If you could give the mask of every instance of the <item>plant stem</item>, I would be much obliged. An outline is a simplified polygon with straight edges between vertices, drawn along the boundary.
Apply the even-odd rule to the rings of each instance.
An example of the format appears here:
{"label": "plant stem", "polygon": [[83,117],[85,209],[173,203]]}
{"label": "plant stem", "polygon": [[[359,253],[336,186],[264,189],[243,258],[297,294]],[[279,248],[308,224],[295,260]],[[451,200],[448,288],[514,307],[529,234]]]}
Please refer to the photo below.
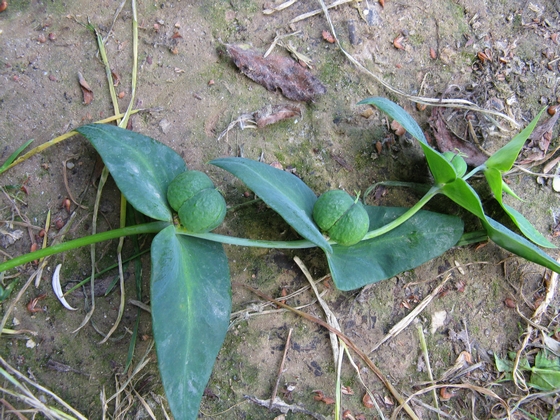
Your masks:
{"label": "plant stem", "polygon": [[377,229],[371,231],[366,234],[363,240],[371,239],[382,235],[399,226],[405,222],[409,219],[416,213],[432,198],[442,189],[438,186],[432,186],[429,190],[416,204],[399,217],[393,221]]}
{"label": "plant stem", "polygon": [[0,272],[2,272],[44,257],[60,253],[96,243],[121,237],[149,233],[156,233],[168,226],[170,222],[160,221],[139,225],[131,226],[119,229],[116,229],[76,239],[26,254],[19,256],[0,264]]}
{"label": "plant stem", "polygon": [[[185,235],[222,243],[232,245],[251,247],[271,248],[282,249],[300,249],[317,247],[317,245],[310,241],[306,240],[283,241],[261,240],[257,240],[210,233],[195,233],[189,232],[182,228],[176,225],[176,234]],[[334,244],[336,242],[329,241],[329,243]]]}

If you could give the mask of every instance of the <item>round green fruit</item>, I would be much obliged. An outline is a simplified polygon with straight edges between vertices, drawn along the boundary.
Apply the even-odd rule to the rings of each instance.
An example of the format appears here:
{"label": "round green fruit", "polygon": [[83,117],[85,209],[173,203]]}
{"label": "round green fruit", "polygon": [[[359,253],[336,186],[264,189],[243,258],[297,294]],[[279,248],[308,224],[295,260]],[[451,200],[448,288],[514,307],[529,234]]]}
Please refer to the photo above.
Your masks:
{"label": "round green fruit", "polygon": [[447,151],[442,154],[453,166],[458,177],[463,177],[467,170],[467,164],[462,156],[451,151]]}
{"label": "round green fruit", "polygon": [[183,203],[191,198],[201,190],[210,189],[214,189],[214,185],[212,181],[205,173],[199,171],[191,170],[179,174],[169,185],[167,191],[167,199],[170,206],[177,212],[183,204]]}
{"label": "round green fruit", "polygon": [[226,212],[226,203],[223,197],[217,190],[212,188],[200,191],[191,198],[183,203],[178,212],[181,223],[188,231],[195,233],[202,233],[211,231],[220,225],[224,220]]}
{"label": "round green fruit", "polygon": [[208,232],[216,228],[223,222],[226,212],[226,203],[222,195],[216,190],[212,181],[207,175],[199,171],[186,171],[177,176],[170,184],[167,191],[167,198],[170,205],[178,214],[181,224],[189,231],[193,233],[201,233]]}
{"label": "round green fruit", "polygon": [[363,239],[369,229],[369,217],[363,205],[344,191],[340,190],[331,190],[320,196],[316,202],[313,209],[313,219],[322,231],[327,233],[331,239],[341,245],[348,246],[356,244]]}

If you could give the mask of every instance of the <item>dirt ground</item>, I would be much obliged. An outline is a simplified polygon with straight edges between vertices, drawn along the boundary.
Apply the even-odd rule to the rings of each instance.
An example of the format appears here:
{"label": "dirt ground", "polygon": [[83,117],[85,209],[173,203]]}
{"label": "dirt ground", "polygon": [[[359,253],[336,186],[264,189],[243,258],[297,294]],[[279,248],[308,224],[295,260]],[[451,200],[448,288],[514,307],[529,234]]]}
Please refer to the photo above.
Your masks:
{"label": "dirt ground", "polygon": [[[322,31],[331,31],[323,13],[295,23],[291,19],[320,7],[319,2],[302,0],[269,16],[262,10],[280,5],[280,1],[139,0],[138,84],[134,107],[145,109],[131,118],[131,129],[157,139],[182,154],[189,168],[207,171],[232,206],[253,198],[239,181],[205,162],[217,157],[238,156],[278,163],[302,178],[318,194],[333,188],[362,192],[375,182],[389,180],[426,182],[429,176],[418,146],[405,136],[395,136],[386,117],[375,110],[355,103],[370,96],[387,96],[409,111],[430,136],[431,107],[424,108],[389,90],[348,61],[335,44],[326,41]],[[421,267],[353,292],[337,292],[328,278],[319,287],[345,333],[366,353],[404,396],[425,388],[429,378],[416,325],[423,327],[434,378],[448,383],[477,385],[514,404],[526,394],[499,376],[493,354],[503,357],[519,348],[527,323],[520,314],[529,319],[546,292],[545,271],[491,244],[453,249]],[[341,5],[329,11],[336,33],[346,51],[387,84],[409,95],[466,99],[486,109],[502,112],[524,126],[543,108],[560,102],[560,2],[556,0],[461,0],[387,1],[364,0]],[[0,19],[0,153],[2,162],[29,138],[35,147],[79,126],[114,115],[106,76],[88,20],[104,39],[121,110],[125,110],[131,97],[132,50],[131,5],[117,0],[10,0]],[[61,263],[63,283],[84,280],[91,271],[89,248],[50,257],[39,285],[28,288],[8,317],[6,328],[25,329],[38,333],[0,336],[0,356],[24,375],[49,389],[89,419],[102,418],[101,392],[109,398],[126,376],[125,368],[132,332],[139,316],[139,333],[132,368],[147,354],[149,361],[122,398],[131,404],[127,414],[115,414],[115,399],[108,403],[106,418],[151,418],[137,396],[142,396],[158,420],[168,412],[153,350],[149,314],[128,303],[121,324],[108,343],[99,344],[117,316],[120,298],[118,288],[104,296],[116,273],[103,274],[92,322],[75,334],[92,301],[80,291],[67,298],[77,311],[64,310],[54,295],[49,281],[57,264]],[[201,405],[200,419],[281,419],[281,412],[257,405],[250,398],[269,399],[275,385],[289,329],[293,330],[277,396],[306,412],[288,412],[286,419],[334,418],[333,406],[316,400],[317,390],[333,399],[337,374],[326,329],[267,305],[242,287],[233,287],[233,320]],[[46,149],[2,175],[1,219],[34,225],[2,224],[2,259],[28,253],[51,211],[50,241],[55,240],[73,212],[77,213],[65,239],[81,237],[91,232],[91,216],[99,171],[95,151],[84,138],[77,136]],[[248,44],[264,53],[276,36],[297,32],[284,40],[312,60],[311,71],[328,89],[312,102],[293,102],[242,75],[222,49],[224,44]],[[292,258],[299,256],[316,279],[329,273],[320,251],[286,251],[227,247],[233,282],[249,284],[272,296],[295,292],[309,284]],[[555,245],[560,201],[549,180],[520,172],[507,178],[524,202],[509,200]],[[503,120],[464,110],[444,108],[441,115],[459,137],[468,138],[468,121],[485,150],[496,151],[519,130]],[[255,204],[232,211],[217,232],[260,239],[285,237],[287,226],[269,209]],[[497,397],[468,389],[438,391],[441,418],[503,418],[506,414]],[[232,121],[270,105],[298,104],[302,116],[258,129],[234,128],[217,140]],[[354,392],[343,396],[342,407],[356,418],[380,418],[377,409],[363,405],[365,390],[351,364],[346,361],[341,372],[342,384]],[[458,264],[440,293],[405,330],[369,353],[388,332],[443,281],[446,271]],[[557,394],[525,400],[515,418],[557,418],[560,408]],[[119,226],[119,192],[110,180],[102,198],[98,232]],[[361,378],[373,393],[380,411],[389,419],[397,404],[371,371],[359,363]],[[142,302],[149,303],[149,256],[143,256],[141,266],[127,265],[126,300],[135,299],[135,273],[143,278]],[[410,206],[420,197],[402,188],[391,188],[369,198],[368,205]],[[100,271],[116,262],[117,241],[98,245],[96,266]],[[410,403],[421,419],[437,418],[431,393],[425,393]],[[467,232],[481,227],[443,198],[431,202],[428,209],[465,216]],[[3,315],[34,268],[30,265],[19,268],[18,284],[11,298],[1,303]],[[554,299],[542,322],[553,333],[559,330],[557,320],[559,301]],[[464,351],[472,358],[455,377],[444,376]],[[313,295],[306,290],[286,302],[294,307],[312,303]],[[93,91],[93,100],[86,105],[78,79],[80,73]],[[483,201],[491,215],[500,218],[498,208],[488,194]],[[28,405],[3,393],[2,397],[22,411]],[[316,302],[304,309],[317,317],[325,318]],[[44,294],[35,313],[26,309],[29,302]],[[82,205],[64,208],[63,201],[71,195]],[[18,419],[4,403],[1,418]],[[124,258],[134,254],[132,243],[125,242]],[[34,391],[43,402],[55,403],[43,391]],[[554,130],[549,152],[560,143]],[[285,49],[277,45],[273,53],[290,56]],[[21,230],[15,243],[4,238]],[[144,238],[141,246],[148,249],[150,238]]]}

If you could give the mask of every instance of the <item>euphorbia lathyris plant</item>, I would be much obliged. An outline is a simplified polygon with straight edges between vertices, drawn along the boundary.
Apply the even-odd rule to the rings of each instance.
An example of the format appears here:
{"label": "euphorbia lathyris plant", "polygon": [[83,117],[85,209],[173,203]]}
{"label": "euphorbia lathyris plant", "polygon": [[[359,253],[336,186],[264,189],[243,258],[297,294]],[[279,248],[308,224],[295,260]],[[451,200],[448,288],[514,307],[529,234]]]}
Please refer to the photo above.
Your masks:
{"label": "euphorbia lathyris plant", "polygon": [[[349,246],[338,244],[324,236],[312,217],[317,196],[302,180],[291,174],[258,162],[241,158],[223,158],[209,162],[235,175],[273,210],[279,214],[303,239],[295,241],[272,241],[247,239],[207,232],[219,223],[223,216],[223,200],[204,174],[189,172],[180,156],[170,148],[146,136],[108,125],[87,125],[78,129],[98,151],[120,190],[133,207],[156,221],[144,225],[132,226],[82,238],[16,258],[0,265],[0,272],[48,255],[108,239],[148,232],[157,233],[151,244],[151,312],[160,373],[171,409],[176,419],[196,419],[203,392],[228,328],[231,305],[230,274],[223,244],[276,248],[321,248],[325,253],[334,282],[340,290],[350,290],[391,277],[440,255],[457,244],[463,233],[463,223],[458,217],[419,210],[437,193],[442,193],[480,218],[489,238],[505,248],[527,259],[559,272],[560,265],[531,242],[485,215],[479,196],[466,181],[476,172],[483,171],[496,198],[524,235],[539,246],[553,246],[517,212],[502,201],[502,191],[511,192],[502,181],[501,174],[511,168],[521,147],[536,124],[538,117],[522,132],[481,166],[466,174],[461,157],[442,154],[429,147],[418,124],[399,106],[383,98],[370,98],[360,103],[375,105],[396,120],[420,143],[435,181],[424,197],[410,209],[356,205],[357,199],[336,194],[338,200],[329,204],[339,213],[330,219],[327,206],[315,210],[315,216],[328,221],[323,229],[337,233],[332,236],[346,239],[348,232],[360,231],[357,239],[348,240]],[[366,212],[370,226],[361,241],[357,242],[365,230],[360,226],[339,226],[351,219],[362,224]],[[180,219],[190,230],[174,219],[174,209],[179,212]],[[349,218],[344,217],[350,210],[362,215]]]}

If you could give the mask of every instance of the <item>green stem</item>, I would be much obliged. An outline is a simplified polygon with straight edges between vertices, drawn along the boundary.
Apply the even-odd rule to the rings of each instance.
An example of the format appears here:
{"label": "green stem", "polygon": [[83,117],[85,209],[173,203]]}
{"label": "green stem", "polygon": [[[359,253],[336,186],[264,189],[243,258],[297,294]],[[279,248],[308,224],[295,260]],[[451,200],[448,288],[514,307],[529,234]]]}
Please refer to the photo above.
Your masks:
{"label": "green stem", "polygon": [[88,236],[69,241],[33,252],[19,256],[0,264],[0,272],[2,272],[44,257],[60,253],[96,243],[121,237],[149,233],[156,233],[169,226],[169,222],[161,221],[117,229]]}
{"label": "green stem", "polygon": [[363,240],[371,239],[382,235],[399,226],[405,222],[409,219],[415,214],[432,198],[442,189],[438,185],[430,188],[428,192],[412,207],[399,217],[393,221],[379,228],[374,230],[367,233]]}
{"label": "green stem", "polygon": [[[250,247],[272,248],[281,249],[300,249],[317,247],[317,245],[310,241],[306,240],[282,241],[262,240],[258,240],[243,238],[229,236],[212,233],[193,233],[188,231],[181,227],[176,226],[176,233],[179,234],[195,237],[225,244]],[[335,244],[332,241],[328,243]]]}
{"label": "green stem", "polygon": [[463,177],[463,180],[467,180],[477,173],[484,170],[485,166],[486,165],[481,165],[477,167],[476,167]]}

